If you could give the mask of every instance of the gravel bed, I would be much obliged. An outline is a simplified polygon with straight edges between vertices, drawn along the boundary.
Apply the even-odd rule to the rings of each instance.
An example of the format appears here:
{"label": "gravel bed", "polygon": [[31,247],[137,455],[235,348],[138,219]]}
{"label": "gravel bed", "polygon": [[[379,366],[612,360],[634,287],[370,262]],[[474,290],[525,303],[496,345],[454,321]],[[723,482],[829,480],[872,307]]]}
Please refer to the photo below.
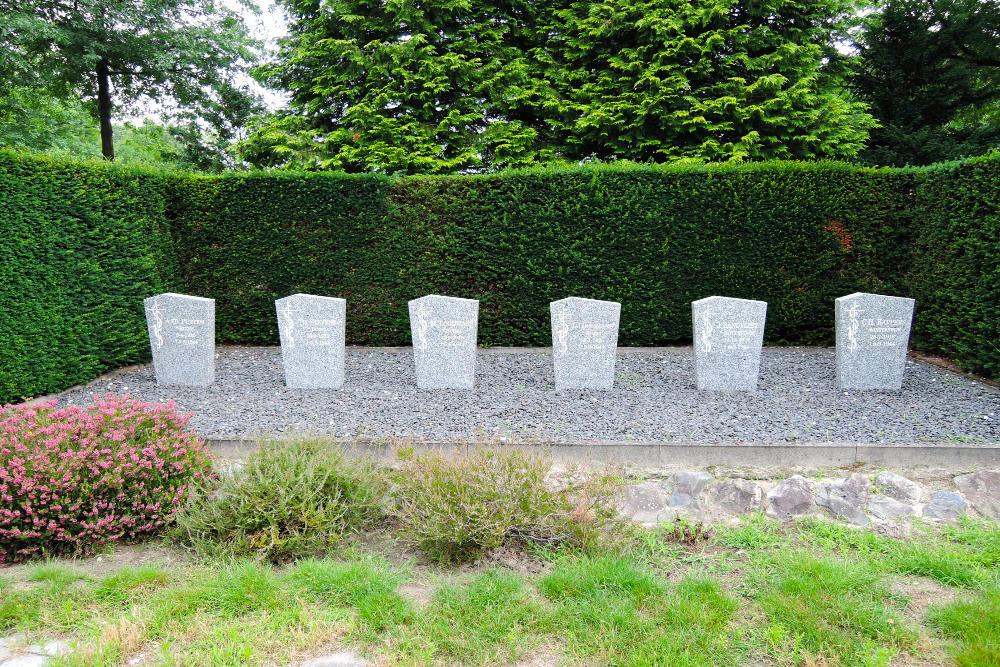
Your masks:
{"label": "gravel bed", "polygon": [[145,401],[175,400],[181,410],[195,412],[190,425],[208,438],[237,438],[302,429],[355,438],[494,439],[570,442],[598,440],[696,442],[820,442],[993,444],[1000,442],[1000,390],[920,361],[909,360],[901,393],[837,391],[833,348],[764,348],[758,392],[702,393],[695,389],[690,348],[619,349],[614,390],[554,390],[550,349],[479,349],[475,390],[417,390],[410,348],[347,348],[344,390],[286,389],[278,347],[224,347],[217,350],[216,383],[208,388],[157,387],[151,365],[121,370],[55,396],[62,403],[86,403],[94,392],[126,392]]}

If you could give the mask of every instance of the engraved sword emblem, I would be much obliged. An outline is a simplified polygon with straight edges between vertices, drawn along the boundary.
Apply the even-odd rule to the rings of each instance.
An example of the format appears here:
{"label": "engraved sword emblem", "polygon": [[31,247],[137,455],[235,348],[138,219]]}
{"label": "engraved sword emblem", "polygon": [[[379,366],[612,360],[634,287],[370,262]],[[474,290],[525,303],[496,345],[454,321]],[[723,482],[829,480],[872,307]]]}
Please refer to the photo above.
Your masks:
{"label": "engraved sword emblem", "polygon": [[416,348],[422,351],[426,350],[427,346],[426,334],[429,328],[429,326],[425,318],[425,311],[424,304],[421,303],[418,307],[416,312],[417,320],[416,324],[417,342]]}
{"label": "engraved sword emblem", "polygon": [[704,309],[701,316],[701,330],[699,340],[703,353],[710,353],[712,348],[710,338],[714,329],[711,317],[713,309],[709,306]]}
{"label": "engraved sword emblem", "polygon": [[163,313],[163,309],[159,302],[159,298],[155,297],[153,303],[153,304],[149,311],[153,319],[153,330],[152,332],[156,342],[156,349],[160,349],[164,343],[162,336],[163,322],[161,315]]}
{"label": "engraved sword emblem", "polygon": [[288,342],[289,350],[295,346],[294,333],[295,322],[292,314],[295,313],[300,312],[301,309],[294,309],[288,306],[279,310],[279,315],[283,317],[286,325],[285,332],[285,336]]}
{"label": "engraved sword emblem", "polygon": [[847,346],[848,351],[855,352],[858,347],[857,333],[860,326],[857,315],[864,311],[858,309],[858,303],[852,303],[846,312],[849,317],[847,332],[848,341]]}
{"label": "engraved sword emblem", "polygon": [[558,354],[564,354],[568,352],[568,339],[569,327],[567,321],[570,316],[566,311],[566,304],[559,304],[559,311],[555,315],[557,323],[556,333],[557,337],[558,349]]}

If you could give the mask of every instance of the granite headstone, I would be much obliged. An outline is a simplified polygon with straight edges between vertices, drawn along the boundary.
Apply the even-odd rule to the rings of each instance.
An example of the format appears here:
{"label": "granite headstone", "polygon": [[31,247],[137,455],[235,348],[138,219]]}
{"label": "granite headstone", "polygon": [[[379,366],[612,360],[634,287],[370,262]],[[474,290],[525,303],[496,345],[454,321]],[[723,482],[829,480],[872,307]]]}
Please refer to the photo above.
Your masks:
{"label": "granite headstone", "polygon": [[863,293],[856,293],[835,299],[836,340],[836,366],[837,386],[844,389],[897,391],[901,389],[914,306],[914,299]]}
{"label": "granite headstone", "polygon": [[479,300],[435,295],[428,295],[408,302],[416,375],[418,387],[426,389],[451,388],[470,389],[474,387]]}
{"label": "granite headstone", "polygon": [[275,301],[286,385],[293,388],[323,388],[340,389],[344,383],[346,299],[302,294],[296,294]]}
{"label": "granite headstone", "polygon": [[570,297],[550,303],[555,383],[556,389],[611,389],[614,382],[618,334],[621,304],[616,302],[574,297]]}
{"label": "granite headstone", "polygon": [[727,391],[752,391],[757,389],[767,304],[763,301],[713,296],[692,302],[695,374],[697,389],[702,390]]}
{"label": "granite headstone", "polygon": [[162,385],[187,386],[209,386],[214,380],[215,332],[215,300],[207,298],[173,293],[165,293],[144,299],[147,326],[152,352],[156,382]]}

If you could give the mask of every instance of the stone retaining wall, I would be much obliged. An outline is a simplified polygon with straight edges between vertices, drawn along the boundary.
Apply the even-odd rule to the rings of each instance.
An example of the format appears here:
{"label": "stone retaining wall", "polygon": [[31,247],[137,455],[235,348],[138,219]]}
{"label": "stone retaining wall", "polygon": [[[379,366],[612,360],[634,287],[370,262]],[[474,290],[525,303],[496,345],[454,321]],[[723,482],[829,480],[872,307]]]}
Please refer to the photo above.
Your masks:
{"label": "stone retaining wall", "polygon": [[651,472],[645,480],[624,487],[619,507],[622,515],[647,526],[681,517],[707,522],[731,520],[744,514],[761,511],[782,522],[809,515],[841,520],[860,527],[871,526],[895,534],[903,534],[915,518],[936,521],[952,520],[964,516],[1000,519],[1000,470],[984,470],[954,474],[939,470],[935,474],[909,477],[886,470],[875,472],[841,472],[839,477],[805,476],[801,474],[763,479],[752,473],[713,474],[709,472],[682,470],[659,476]]}

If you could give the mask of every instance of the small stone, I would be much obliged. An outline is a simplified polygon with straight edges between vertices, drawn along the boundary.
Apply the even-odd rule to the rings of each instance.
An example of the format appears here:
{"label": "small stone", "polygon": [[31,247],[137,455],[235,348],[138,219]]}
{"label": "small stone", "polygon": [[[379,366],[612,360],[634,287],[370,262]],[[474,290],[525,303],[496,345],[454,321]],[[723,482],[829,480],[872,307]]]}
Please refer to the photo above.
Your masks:
{"label": "small stone", "polygon": [[889,520],[903,517],[916,515],[916,506],[891,498],[884,496],[875,496],[869,502],[867,508],[870,514],[881,520]]}
{"label": "small stone", "polygon": [[719,509],[723,514],[738,515],[755,510],[760,508],[763,497],[763,492],[761,487],[758,483],[744,479],[736,478],[723,481],[711,487],[708,494],[708,504],[714,509]]}
{"label": "small stone", "polygon": [[302,667],[363,667],[367,664],[365,660],[353,653],[349,652],[340,652],[311,660],[305,663]]}
{"label": "small stone", "polygon": [[882,494],[890,498],[906,503],[918,503],[922,494],[921,488],[917,483],[895,473],[888,471],[881,471],[876,477],[875,484]]}
{"label": "small stone", "polygon": [[770,516],[785,521],[793,517],[815,512],[816,507],[811,488],[808,481],[800,475],[794,475],[780,483],[768,493],[766,513]]}
{"label": "small stone", "polygon": [[973,473],[959,476],[954,479],[957,488],[980,514],[988,518],[1000,519],[1000,471],[978,471]]}
{"label": "small stone", "polygon": [[701,493],[705,486],[714,480],[713,476],[706,472],[698,472],[680,471],[673,474],[670,479],[674,492],[687,495],[693,498],[697,497]]}
{"label": "small stone", "polygon": [[905,540],[910,538],[912,534],[912,529],[909,523],[903,522],[898,523],[894,522],[888,523],[877,523],[872,525],[871,530],[876,534],[898,540]]}
{"label": "small stone", "polygon": [[923,516],[932,518],[943,519],[950,519],[957,518],[965,514],[967,508],[967,504],[961,494],[947,491],[937,491],[932,495],[931,500],[923,509]]}

